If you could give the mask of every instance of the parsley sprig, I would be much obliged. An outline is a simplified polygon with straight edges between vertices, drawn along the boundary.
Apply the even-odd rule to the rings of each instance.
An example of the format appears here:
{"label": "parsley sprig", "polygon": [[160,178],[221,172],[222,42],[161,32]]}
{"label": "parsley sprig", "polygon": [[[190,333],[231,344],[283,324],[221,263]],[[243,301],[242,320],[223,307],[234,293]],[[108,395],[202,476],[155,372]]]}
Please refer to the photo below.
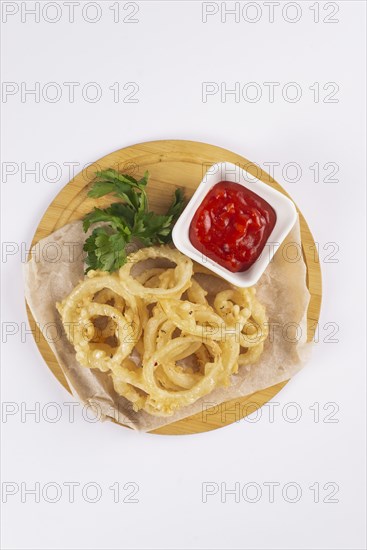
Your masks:
{"label": "parsley sprig", "polygon": [[96,180],[88,193],[89,197],[98,198],[112,193],[116,197],[120,198],[124,202],[116,202],[104,209],[96,208],[84,217],[83,226],[85,232],[94,224],[104,222],[101,226],[94,228],[91,234],[85,241],[84,249],[87,253],[86,260],[87,267],[86,272],[97,269],[111,272],[120,268],[126,261],[127,256],[126,249],[127,244],[133,239],[137,239],[146,246],[171,242],[171,234],[173,226],[184,207],[184,197],[180,188],[175,191],[174,199],[166,214],[159,215],[149,210],[146,188],[149,176],[147,171],[139,181],[129,175],[120,173],[113,169],[96,172]]}

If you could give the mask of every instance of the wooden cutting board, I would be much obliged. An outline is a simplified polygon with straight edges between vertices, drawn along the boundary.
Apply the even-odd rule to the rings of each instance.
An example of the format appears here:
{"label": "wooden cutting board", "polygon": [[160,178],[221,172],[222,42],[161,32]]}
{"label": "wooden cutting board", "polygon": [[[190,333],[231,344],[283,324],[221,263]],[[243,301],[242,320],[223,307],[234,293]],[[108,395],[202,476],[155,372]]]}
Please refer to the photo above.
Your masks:
{"label": "wooden cutting board", "polygon": [[[73,178],[60,192],[49,206],[40,222],[33,239],[33,245],[54,231],[73,220],[80,219],[96,205],[104,207],[111,203],[111,197],[106,197],[96,200],[87,197],[88,186],[93,179],[95,171],[112,167],[122,172],[142,176],[147,169],[150,174],[148,192],[150,208],[158,213],[165,211],[172,198],[174,190],[179,187],[184,189],[186,197],[190,198],[208,168],[214,163],[226,161],[239,165],[250,173],[284,194],[289,196],[275,180],[257,166],[238,154],[215,146],[199,142],[176,140],[165,140],[138,144],[118,150],[103,157]],[[284,382],[242,398],[231,401],[223,406],[197,414],[153,431],[156,434],[178,435],[204,432],[228,425],[252,413],[276,395],[288,382]],[[308,312],[308,341],[313,339],[319,317],[322,290],[320,266],[313,237],[303,216],[299,210],[303,253],[307,268],[307,283],[311,296]],[[41,354],[49,368],[63,386],[70,392],[70,388],[54,355],[41,334],[36,342]],[[27,309],[30,325],[35,335],[35,322],[28,308]]]}

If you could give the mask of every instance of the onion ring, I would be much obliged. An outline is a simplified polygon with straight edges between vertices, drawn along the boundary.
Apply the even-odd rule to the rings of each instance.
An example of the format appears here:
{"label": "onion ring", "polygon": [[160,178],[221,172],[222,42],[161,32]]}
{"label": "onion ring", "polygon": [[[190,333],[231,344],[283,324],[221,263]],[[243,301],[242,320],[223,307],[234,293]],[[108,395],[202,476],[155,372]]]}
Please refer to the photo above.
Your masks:
{"label": "onion ring", "polygon": [[[192,261],[177,250],[166,246],[160,246],[141,249],[134,253],[128,256],[127,263],[119,270],[119,279],[126,290],[132,294],[151,301],[160,298],[176,297],[181,294],[191,285],[192,267]],[[176,264],[173,272],[174,278],[174,285],[170,288],[148,288],[141,283],[131,275],[131,268],[137,263],[147,259],[158,259],[164,258],[169,260]]]}
{"label": "onion ring", "polygon": [[[193,276],[193,272],[206,273],[206,269],[199,267],[175,249],[168,246],[159,246],[139,250],[128,257],[128,261],[116,275],[91,271],[57,307],[69,340],[74,346],[77,361],[83,366],[109,373],[116,392],[131,403],[134,411],[144,411],[155,416],[170,416],[181,408],[191,405],[217,387],[228,386],[240,367],[248,368],[260,359],[268,333],[266,311],[256,298],[255,289],[240,289],[233,286],[214,295],[209,294]],[[131,274],[132,267],[140,261],[163,258],[177,265],[173,268],[154,267],[147,269],[135,277]]]}

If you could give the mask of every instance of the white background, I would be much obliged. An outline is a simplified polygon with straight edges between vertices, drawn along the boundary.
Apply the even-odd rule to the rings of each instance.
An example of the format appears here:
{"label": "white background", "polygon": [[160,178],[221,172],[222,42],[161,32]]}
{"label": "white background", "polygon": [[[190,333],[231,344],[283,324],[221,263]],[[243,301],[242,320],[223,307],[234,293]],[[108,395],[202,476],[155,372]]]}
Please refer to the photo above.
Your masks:
{"label": "white background", "polygon": [[[365,391],[363,289],[365,245],[364,234],[365,139],[363,98],[365,91],[364,66],[365,2],[318,3],[321,21],[315,23],[315,3],[298,2],[299,22],[289,23],[298,15],[293,6],[282,16],[283,1],[275,10],[274,23],[269,22],[269,8],[262,1],[251,7],[246,19],[261,18],[254,23],[228,15],[221,23],[221,4],[212,5],[219,11],[202,22],[202,2],[149,2],[138,3],[137,24],[121,20],[135,9],[120,3],[120,22],[114,22],[111,2],[100,2],[101,19],[93,24],[82,18],[82,1],[75,9],[75,21],[71,24],[65,2],[59,2],[60,14],[51,6],[38,23],[23,13],[25,2],[2,2],[2,10],[15,11],[2,26],[2,79],[28,88],[56,81],[63,91],[59,101],[51,103],[45,99],[19,93],[3,96],[2,197],[2,238],[9,253],[3,256],[2,320],[3,338],[2,399],[9,414],[2,416],[2,467],[3,501],[10,486],[15,491],[2,506],[2,546],[7,549],[229,548],[264,549],[365,549],[364,527]],[[168,437],[135,433],[112,424],[86,422],[79,405],[72,423],[68,416],[71,398],[49,372],[30,334],[24,334],[26,319],[22,285],[22,258],[16,247],[28,247],[43,212],[70,177],[65,163],[75,162],[80,167],[116,149],[142,141],[168,138],[189,139],[216,144],[238,152],[265,168],[263,162],[279,162],[274,175],[300,206],[320,247],[323,287],[320,339],[307,366],[274,400],[274,422],[267,406],[257,421],[240,421],[218,431],[194,436]],[[228,89],[255,81],[263,93],[258,102],[213,95],[202,101],[202,82],[223,82]],[[112,83],[137,82],[139,103],[113,102]],[[137,503],[114,502],[111,484],[138,483]],[[47,502],[56,493],[52,488],[37,502],[23,491],[39,482],[41,489],[48,483],[58,483],[62,492],[58,503]],[[87,82],[97,82],[103,92],[100,102],[89,103],[80,92]],[[89,481],[99,485],[102,495],[98,503],[86,502],[81,491]],[[227,489],[257,482],[239,502],[219,489],[222,482]],[[283,85],[296,81],[303,96],[293,104],[282,96]],[[60,164],[61,174],[51,170],[38,178],[24,172],[39,162],[41,169],[50,162]],[[202,502],[202,483],[211,481],[219,491]],[[74,103],[69,102],[64,82],[79,82]],[[303,172],[299,180],[292,172],[281,174],[288,162],[298,163]],[[57,402],[63,416],[54,424],[48,419],[56,412],[45,405]],[[333,182],[324,179],[331,170],[322,168],[329,161],[339,166]],[[322,89],[330,81],[340,87],[330,104],[323,101],[334,88]],[[71,504],[65,482],[77,482],[75,501]],[[265,82],[280,82],[270,103]],[[40,418],[20,413],[38,406],[41,410]],[[270,503],[267,481],[279,484]],[[318,103],[309,87],[319,82],[320,96]],[[317,182],[310,166],[319,163],[321,180]],[[289,502],[297,485],[302,492],[297,502]],[[320,503],[309,487],[319,482]],[[335,24],[323,21],[338,7]],[[91,20],[97,15],[92,6],[85,16]],[[298,422],[288,421],[295,413],[301,415]],[[257,486],[260,500],[251,503]],[[295,484],[282,496],[285,483]],[[332,488],[340,488],[329,503]],[[86,498],[94,498],[93,486]],[[47,22],[61,15],[59,22]]]}

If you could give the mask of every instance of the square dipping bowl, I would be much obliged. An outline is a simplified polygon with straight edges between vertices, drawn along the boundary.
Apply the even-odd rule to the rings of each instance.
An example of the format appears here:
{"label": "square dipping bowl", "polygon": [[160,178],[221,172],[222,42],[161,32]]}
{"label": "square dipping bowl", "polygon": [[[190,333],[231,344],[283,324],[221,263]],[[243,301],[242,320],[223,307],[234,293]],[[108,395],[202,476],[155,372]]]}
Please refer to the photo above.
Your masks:
{"label": "square dipping bowl", "polygon": [[[296,222],[298,215],[294,203],[284,195],[250,174],[240,167],[234,164],[225,162],[215,164],[209,168],[200,184],[173,228],[172,238],[176,248],[188,257],[212,271],[234,285],[242,288],[252,286],[258,282],[277,250]],[[232,272],[208,257],[201,251],[194,247],[189,238],[189,228],[195,214],[208,192],[218,183],[223,181],[227,181],[239,184],[256,194],[267,202],[274,210],[276,214],[276,221],[273,229],[266,242],[260,255],[254,263],[245,271]]]}

